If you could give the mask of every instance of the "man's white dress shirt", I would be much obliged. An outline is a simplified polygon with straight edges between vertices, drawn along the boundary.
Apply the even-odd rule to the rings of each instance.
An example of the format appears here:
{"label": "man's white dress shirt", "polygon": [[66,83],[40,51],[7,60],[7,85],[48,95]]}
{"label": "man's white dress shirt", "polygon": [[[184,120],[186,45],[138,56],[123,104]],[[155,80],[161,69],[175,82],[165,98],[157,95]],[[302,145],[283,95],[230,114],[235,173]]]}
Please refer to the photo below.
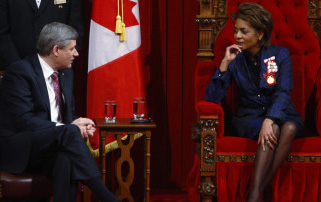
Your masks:
{"label": "man's white dress shirt", "polygon": [[[45,80],[47,88],[49,98],[50,106],[51,117],[51,121],[58,123],[58,116],[59,108],[55,98],[55,94],[53,85],[53,81],[51,77],[51,76],[54,72],[54,70],[41,58],[39,54],[38,55],[38,56],[43,73]],[[60,125],[59,123],[58,125]],[[63,96],[62,97],[63,99]]]}
{"label": "man's white dress shirt", "polygon": [[39,8],[40,6],[41,0],[36,0],[37,7]]}

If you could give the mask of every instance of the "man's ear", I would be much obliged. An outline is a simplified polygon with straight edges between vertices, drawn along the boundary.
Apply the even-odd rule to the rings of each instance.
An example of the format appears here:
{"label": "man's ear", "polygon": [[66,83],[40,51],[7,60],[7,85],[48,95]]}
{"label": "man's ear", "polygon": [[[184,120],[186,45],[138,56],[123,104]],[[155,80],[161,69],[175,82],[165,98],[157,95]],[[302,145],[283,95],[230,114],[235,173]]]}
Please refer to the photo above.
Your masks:
{"label": "man's ear", "polygon": [[58,45],[55,45],[52,49],[52,53],[56,56],[58,57],[59,53],[59,49]]}

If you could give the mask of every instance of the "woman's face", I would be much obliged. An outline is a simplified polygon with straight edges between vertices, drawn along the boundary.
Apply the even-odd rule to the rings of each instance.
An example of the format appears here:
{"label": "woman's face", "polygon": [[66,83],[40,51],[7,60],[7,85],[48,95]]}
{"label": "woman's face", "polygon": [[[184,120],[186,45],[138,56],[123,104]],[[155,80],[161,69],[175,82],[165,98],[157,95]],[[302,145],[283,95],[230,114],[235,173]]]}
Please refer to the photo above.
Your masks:
{"label": "woman's face", "polygon": [[254,54],[260,49],[260,45],[259,40],[260,39],[263,37],[263,32],[260,32],[260,33],[251,26],[250,23],[239,18],[237,18],[235,22],[235,25],[234,36],[238,46],[242,49],[240,50],[246,51],[252,54]]}

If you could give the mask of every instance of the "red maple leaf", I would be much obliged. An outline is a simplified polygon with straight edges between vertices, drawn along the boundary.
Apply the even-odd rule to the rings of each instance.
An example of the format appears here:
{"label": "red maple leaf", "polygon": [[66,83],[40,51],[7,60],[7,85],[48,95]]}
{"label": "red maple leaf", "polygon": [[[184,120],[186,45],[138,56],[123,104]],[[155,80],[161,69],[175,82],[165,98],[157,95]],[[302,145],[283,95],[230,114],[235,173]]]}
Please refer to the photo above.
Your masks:
{"label": "red maple leaf", "polygon": [[[117,0],[94,0],[93,4],[92,19],[93,20],[97,23],[101,25],[114,32],[115,31],[116,21],[116,17],[118,14]],[[127,27],[134,26],[139,24],[137,20],[132,11],[133,7],[138,3],[128,0],[123,0],[124,8],[123,7],[124,13],[124,22],[126,26]],[[122,16],[121,10],[121,0],[119,0],[120,4],[120,16]]]}

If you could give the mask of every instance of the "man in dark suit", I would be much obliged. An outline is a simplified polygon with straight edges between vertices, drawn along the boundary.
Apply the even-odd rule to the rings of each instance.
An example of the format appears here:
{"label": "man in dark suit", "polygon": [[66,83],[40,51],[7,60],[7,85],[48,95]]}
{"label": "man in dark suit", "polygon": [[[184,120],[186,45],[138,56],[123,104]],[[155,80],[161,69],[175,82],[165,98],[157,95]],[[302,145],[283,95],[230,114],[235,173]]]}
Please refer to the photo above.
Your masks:
{"label": "man in dark suit", "polygon": [[78,51],[83,37],[83,21],[81,9],[81,0],[0,0],[0,65],[5,69],[13,62],[22,59],[26,56],[36,53],[36,46],[40,32],[45,25],[52,22],[60,22],[72,26],[79,33],[79,38],[77,47]]}
{"label": "man in dark suit", "polygon": [[71,67],[73,61],[78,55],[76,47],[77,32],[70,26],[55,22],[45,26],[40,34],[37,49],[38,54],[12,64],[6,72],[0,85],[0,139],[1,159],[0,169],[12,173],[33,172],[42,172],[52,177],[55,202],[74,201],[76,197],[78,180],[85,182],[101,201],[118,201],[115,197],[110,193],[103,183],[97,166],[83,138],[93,135],[95,128],[92,120],[85,118],[77,118],[74,109],[73,86],[73,73]]}

